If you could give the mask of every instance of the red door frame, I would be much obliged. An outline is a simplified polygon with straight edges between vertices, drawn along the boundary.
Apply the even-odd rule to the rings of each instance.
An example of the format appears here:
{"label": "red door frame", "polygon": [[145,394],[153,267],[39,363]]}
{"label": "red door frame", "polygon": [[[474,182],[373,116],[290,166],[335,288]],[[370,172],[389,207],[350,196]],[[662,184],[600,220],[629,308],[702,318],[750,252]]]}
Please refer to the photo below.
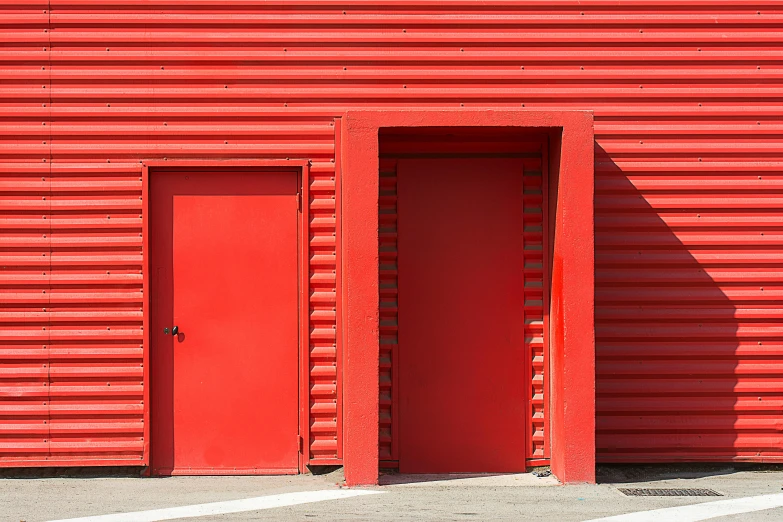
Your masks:
{"label": "red door frame", "polygon": [[170,161],[152,160],[143,162],[141,175],[142,187],[142,239],[143,269],[143,357],[144,407],[143,411],[144,423],[144,442],[143,465],[148,466],[148,473],[151,468],[150,455],[151,436],[150,387],[150,297],[149,212],[150,199],[149,194],[149,177],[151,171],[185,167],[201,169],[229,170],[235,168],[258,168],[258,174],[262,176],[265,171],[286,169],[299,172],[300,201],[298,219],[298,230],[299,342],[299,450],[299,472],[303,473],[309,461],[309,450],[305,442],[309,440],[309,261],[309,194],[310,162],[306,160],[183,160]]}
{"label": "red door frame", "polygon": [[349,111],[343,115],[341,129],[341,181],[342,249],[347,255],[342,256],[343,352],[343,422],[345,477],[348,485],[376,484],[378,476],[378,374],[379,352],[378,241],[379,129],[389,127],[527,127],[549,132],[554,142],[550,148],[549,171],[550,253],[550,302],[549,306],[551,467],[556,477],[566,483],[595,482],[594,213],[594,144],[593,113],[588,111],[488,110],[425,110]]}

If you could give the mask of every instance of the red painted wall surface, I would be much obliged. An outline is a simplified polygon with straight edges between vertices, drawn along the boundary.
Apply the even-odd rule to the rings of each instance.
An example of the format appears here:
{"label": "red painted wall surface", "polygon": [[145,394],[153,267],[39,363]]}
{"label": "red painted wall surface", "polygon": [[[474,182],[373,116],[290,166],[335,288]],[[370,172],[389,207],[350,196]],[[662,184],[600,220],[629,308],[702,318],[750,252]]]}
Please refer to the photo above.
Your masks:
{"label": "red painted wall surface", "polygon": [[775,0],[572,0],[495,2],[453,1],[264,2],[261,6],[240,1],[32,0],[0,3],[0,115],[0,427],[0,465],[127,464],[143,462],[143,437],[141,160],[193,158],[304,158],[312,160],[310,195],[310,457],[316,463],[341,463],[339,321],[339,179],[335,173],[335,118],[348,108],[529,108],[590,109],[595,115],[597,455],[601,461],[783,460],[780,434],[783,358],[781,262],[783,185],[782,98],[783,2]]}

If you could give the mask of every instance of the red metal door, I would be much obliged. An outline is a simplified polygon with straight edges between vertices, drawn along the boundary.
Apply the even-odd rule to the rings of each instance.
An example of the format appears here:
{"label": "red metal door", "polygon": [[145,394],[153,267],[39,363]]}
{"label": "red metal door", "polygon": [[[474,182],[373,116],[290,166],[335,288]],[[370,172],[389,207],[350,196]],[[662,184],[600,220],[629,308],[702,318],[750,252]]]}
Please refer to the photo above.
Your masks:
{"label": "red metal door", "polygon": [[[154,172],[150,175],[152,308],[151,327],[152,464],[154,474],[239,474],[294,473],[298,471],[298,362],[297,205],[298,177],[296,172],[197,172],[187,170]],[[176,325],[177,336],[170,334]]]}
{"label": "red metal door", "polygon": [[459,159],[402,159],[398,166],[399,317],[400,471],[406,473],[477,472],[509,472],[525,470],[526,383],[524,336],[522,159],[463,158]]}

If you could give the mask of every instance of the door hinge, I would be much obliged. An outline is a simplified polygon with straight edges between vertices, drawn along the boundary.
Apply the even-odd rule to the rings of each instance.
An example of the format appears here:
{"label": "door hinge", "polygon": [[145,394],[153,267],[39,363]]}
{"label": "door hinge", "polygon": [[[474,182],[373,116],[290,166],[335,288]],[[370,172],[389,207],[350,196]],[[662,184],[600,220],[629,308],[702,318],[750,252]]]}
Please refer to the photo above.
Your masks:
{"label": "door hinge", "polygon": [[300,454],[303,453],[303,438],[301,435],[297,435],[297,438],[298,450]]}

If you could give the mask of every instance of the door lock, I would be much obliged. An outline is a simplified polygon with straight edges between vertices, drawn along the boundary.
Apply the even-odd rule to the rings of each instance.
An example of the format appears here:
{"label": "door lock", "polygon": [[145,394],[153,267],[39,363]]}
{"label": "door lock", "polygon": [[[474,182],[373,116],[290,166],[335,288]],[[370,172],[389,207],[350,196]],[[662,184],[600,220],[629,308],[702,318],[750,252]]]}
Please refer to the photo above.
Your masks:
{"label": "door lock", "polygon": [[[178,335],[179,332],[178,327],[179,326],[174,326],[171,330],[171,334],[174,335]],[[169,333],[169,328],[167,327],[165,328],[164,329],[164,334],[168,335]]]}

